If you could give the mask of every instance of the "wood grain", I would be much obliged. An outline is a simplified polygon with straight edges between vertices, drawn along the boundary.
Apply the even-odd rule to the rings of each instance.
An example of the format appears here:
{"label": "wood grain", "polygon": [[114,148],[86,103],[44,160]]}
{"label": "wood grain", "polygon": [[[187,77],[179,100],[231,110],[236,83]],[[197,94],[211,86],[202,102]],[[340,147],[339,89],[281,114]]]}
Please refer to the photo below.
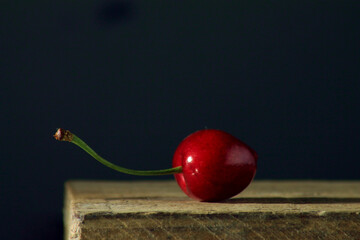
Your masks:
{"label": "wood grain", "polygon": [[197,202],[184,195],[174,181],[119,182],[99,181],[70,181],[65,184],[65,206],[64,210],[65,232],[65,239],[77,240],[94,239],[233,239],[360,239],[360,181],[254,181],[243,193],[232,199],[219,203],[211,203]]}

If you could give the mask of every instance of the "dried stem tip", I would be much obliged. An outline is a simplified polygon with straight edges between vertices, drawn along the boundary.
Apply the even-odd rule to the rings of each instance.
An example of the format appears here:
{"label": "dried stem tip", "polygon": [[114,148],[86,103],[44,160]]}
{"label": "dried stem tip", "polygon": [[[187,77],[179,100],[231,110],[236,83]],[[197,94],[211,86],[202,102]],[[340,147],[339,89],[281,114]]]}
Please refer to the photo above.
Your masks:
{"label": "dried stem tip", "polygon": [[69,130],[65,130],[61,128],[58,128],[57,132],[53,135],[56,140],[62,141],[66,141],[71,142],[73,139],[73,135]]}

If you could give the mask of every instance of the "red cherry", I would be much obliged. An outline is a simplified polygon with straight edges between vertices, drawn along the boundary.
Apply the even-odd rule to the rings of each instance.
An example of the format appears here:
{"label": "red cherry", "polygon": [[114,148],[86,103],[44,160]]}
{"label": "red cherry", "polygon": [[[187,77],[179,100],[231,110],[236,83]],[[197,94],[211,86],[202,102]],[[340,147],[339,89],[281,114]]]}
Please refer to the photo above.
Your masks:
{"label": "red cherry", "polygon": [[250,183],[255,175],[257,167],[257,153],[244,143],[233,136],[223,131],[219,130],[208,129],[195,132],[184,139],[177,148],[173,157],[173,167],[182,167],[182,173],[174,174],[177,182],[183,191],[191,198],[202,201],[221,201],[233,197],[245,189]]}
{"label": "red cherry", "polygon": [[108,167],[120,172],[134,175],[149,176],[174,174],[177,181],[182,190],[190,197],[202,201],[221,201],[233,197],[245,189],[250,183],[254,177],[257,166],[257,155],[255,151],[239,140],[226,132],[218,130],[201,130],[194,133],[185,138],[180,144],[176,150],[173,159],[173,168],[158,170],[138,170],[128,169],[114,164],[104,159],[99,155],[78,137],[69,131],[59,128],[54,136],[56,140],[67,141],[73,143],[81,148],[101,163]]}

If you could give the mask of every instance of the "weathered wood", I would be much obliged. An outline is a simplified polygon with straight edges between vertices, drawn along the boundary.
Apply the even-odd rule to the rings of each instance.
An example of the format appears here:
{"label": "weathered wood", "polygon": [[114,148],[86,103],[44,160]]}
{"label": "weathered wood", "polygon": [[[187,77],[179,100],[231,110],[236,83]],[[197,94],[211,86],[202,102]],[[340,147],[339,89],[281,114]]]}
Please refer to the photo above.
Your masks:
{"label": "weathered wood", "polygon": [[360,181],[255,181],[242,193],[235,198],[219,203],[203,203],[192,200],[183,194],[174,181],[120,182],[96,181],[68,181],[65,186],[65,207],[64,211],[65,231],[65,238],[70,240],[103,239],[109,240],[116,239],[225,239],[337,239],[360,239]]}

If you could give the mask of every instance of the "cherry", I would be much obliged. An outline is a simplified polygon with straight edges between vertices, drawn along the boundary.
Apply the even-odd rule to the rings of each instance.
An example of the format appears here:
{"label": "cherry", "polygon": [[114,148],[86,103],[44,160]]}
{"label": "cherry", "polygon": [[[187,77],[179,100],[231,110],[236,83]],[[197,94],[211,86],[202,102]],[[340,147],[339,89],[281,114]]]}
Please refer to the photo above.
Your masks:
{"label": "cherry", "polygon": [[101,163],[119,172],[135,175],[151,176],[156,175],[175,174],[175,178],[178,184],[185,194],[194,199],[201,201],[223,201],[236,195],[245,189],[251,182],[255,175],[257,164],[257,155],[255,151],[233,136],[223,131],[211,129],[201,130],[194,133],[185,138],[179,145],[176,150],[173,157],[173,168],[160,170],[152,170],[146,171],[127,169],[114,164],[102,158],[83,141],[69,131],[59,128],[54,136],[56,140],[72,142],[81,148]]}
{"label": "cherry", "polygon": [[210,129],[208,130],[201,130],[194,133],[185,138],[180,144],[176,150],[173,159],[173,167],[182,166],[182,173],[174,174],[177,182],[183,191],[190,197],[202,201],[222,201],[238,194],[248,186],[254,177],[257,166],[257,154],[245,144],[233,136],[223,131]]}

